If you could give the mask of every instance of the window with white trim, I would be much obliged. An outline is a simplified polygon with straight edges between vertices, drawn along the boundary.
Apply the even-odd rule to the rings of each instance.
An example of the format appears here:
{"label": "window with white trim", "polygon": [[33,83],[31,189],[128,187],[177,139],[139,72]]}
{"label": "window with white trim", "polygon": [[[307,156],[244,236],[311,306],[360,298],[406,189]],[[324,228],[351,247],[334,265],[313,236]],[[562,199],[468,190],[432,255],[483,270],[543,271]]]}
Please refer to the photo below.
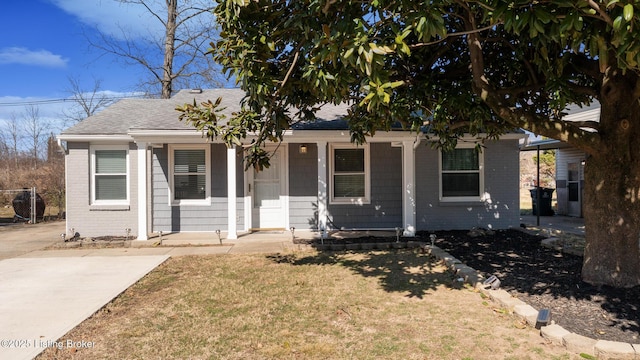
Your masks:
{"label": "window with white trim", "polygon": [[483,154],[475,149],[474,145],[463,145],[451,151],[440,151],[440,198],[445,201],[479,201],[484,188],[483,169]]}
{"label": "window with white trim", "polygon": [[170,200],[172,204],[192,204],[196,205],[207,204],[210,198],[211,179],[210,176],[210,146],[194,145],[177,145],[169,147],[170,187]]}
{"label": "window with white trim", "polygon": [[370,202],[370,177],[369,154],[369,148],[368,144],[357,147],[351,144],[331,144],[330,149],[330,188],[331,190],[330,203],[338,204],[343,203],[355,203],[362,204]]}
{"label": "window with white trim", "polygon": [[91,203],[99,205],[121,205],[129,203],[129,173],[128,146],[108,146],[92,146],[91,151]]}

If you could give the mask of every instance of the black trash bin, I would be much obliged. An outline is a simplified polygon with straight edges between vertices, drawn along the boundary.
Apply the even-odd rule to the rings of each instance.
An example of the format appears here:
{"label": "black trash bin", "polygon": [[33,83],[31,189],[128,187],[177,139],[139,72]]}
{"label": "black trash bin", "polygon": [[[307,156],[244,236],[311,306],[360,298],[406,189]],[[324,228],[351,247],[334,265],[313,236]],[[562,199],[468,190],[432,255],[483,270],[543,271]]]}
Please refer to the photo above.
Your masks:
{"label": "black trash bin", "polygon": [[556,190],[551,188],[546,188],[540,187],[540,206],[538,206],[537,201],[537,188],[531,189],[530,191],[532,200],[533,210],[533,215],[538,215],[538,207],[540,210],[540,216],[553,216],[555,213],[552,208],[551,204],[553,193]]}
{"label": "black trash bin", "polygon": [[[13,200],[12,203],[15,213],[13,221],[15,222],[22,221],[34,221],[31,218],[31,191],[25,190],[17,195]],[[45,203],[43,198],[38,194],[36,194],[36,218],[43,218],[45,209]]]}

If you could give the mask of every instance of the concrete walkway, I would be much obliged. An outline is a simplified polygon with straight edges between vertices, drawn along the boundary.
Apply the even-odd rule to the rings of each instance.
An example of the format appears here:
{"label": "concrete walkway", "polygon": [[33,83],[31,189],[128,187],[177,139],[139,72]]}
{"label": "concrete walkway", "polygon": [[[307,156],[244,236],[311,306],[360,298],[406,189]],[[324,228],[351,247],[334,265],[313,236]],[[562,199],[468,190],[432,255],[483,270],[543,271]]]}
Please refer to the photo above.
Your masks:
{"label": "concrete walkway", "polygon": [[539,216],[539,227],[537,216],[533,215],[523,215],[520,217],[521,223],[525,224],[528,229],[541,230],[549,230],[557,232],[580,235],[585,235],[585,230],[584,219],[582,218],[554,215],[556,216]]}

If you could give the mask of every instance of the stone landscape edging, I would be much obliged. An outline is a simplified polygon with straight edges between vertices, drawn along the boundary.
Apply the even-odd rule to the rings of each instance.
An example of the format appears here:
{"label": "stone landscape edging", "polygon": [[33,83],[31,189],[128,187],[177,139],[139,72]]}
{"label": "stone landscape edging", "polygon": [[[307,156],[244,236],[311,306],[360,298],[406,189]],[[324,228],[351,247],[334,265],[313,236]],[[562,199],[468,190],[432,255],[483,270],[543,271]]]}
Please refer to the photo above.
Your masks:
{"label": "stone landscape edging", "polygon": [[[560,345],[569,351],[578,354],[586,354],[600,359],[623,360],[640,360],[640,344],[633,344],[621,342],[594,339],[571,332],[556,324],[551,324],[540,328],[540,335],[545,339],[553,344]],[[485,278],[476,270],[466,265],[445,251],[434,245],[425,244],[421,246],[424,251],[443,261],[445,265],[465,282],[471,285],[493,301],[525,321],[530,326],[535,328],[539,311],[522,301],[510,295],[507,291],[500,289],[487,289],[482,283]]]}

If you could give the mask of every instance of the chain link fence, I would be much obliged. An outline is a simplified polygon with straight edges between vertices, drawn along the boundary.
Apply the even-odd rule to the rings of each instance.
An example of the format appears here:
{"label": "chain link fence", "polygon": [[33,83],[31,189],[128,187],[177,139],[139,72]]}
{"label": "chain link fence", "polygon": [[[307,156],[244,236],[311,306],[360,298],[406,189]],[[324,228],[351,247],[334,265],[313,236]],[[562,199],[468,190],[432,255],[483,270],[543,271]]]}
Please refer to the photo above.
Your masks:
{"label": "chain link fence", "polygon": [[5,204],[10,202],[13,207],[15,214],[13,220],[14,222],[25,221],[33,224],[37,223],[38,218],[44,218],[45,201],[36,191],[36,187],[31,188],[0,190],[0,194],[2,197]]}

